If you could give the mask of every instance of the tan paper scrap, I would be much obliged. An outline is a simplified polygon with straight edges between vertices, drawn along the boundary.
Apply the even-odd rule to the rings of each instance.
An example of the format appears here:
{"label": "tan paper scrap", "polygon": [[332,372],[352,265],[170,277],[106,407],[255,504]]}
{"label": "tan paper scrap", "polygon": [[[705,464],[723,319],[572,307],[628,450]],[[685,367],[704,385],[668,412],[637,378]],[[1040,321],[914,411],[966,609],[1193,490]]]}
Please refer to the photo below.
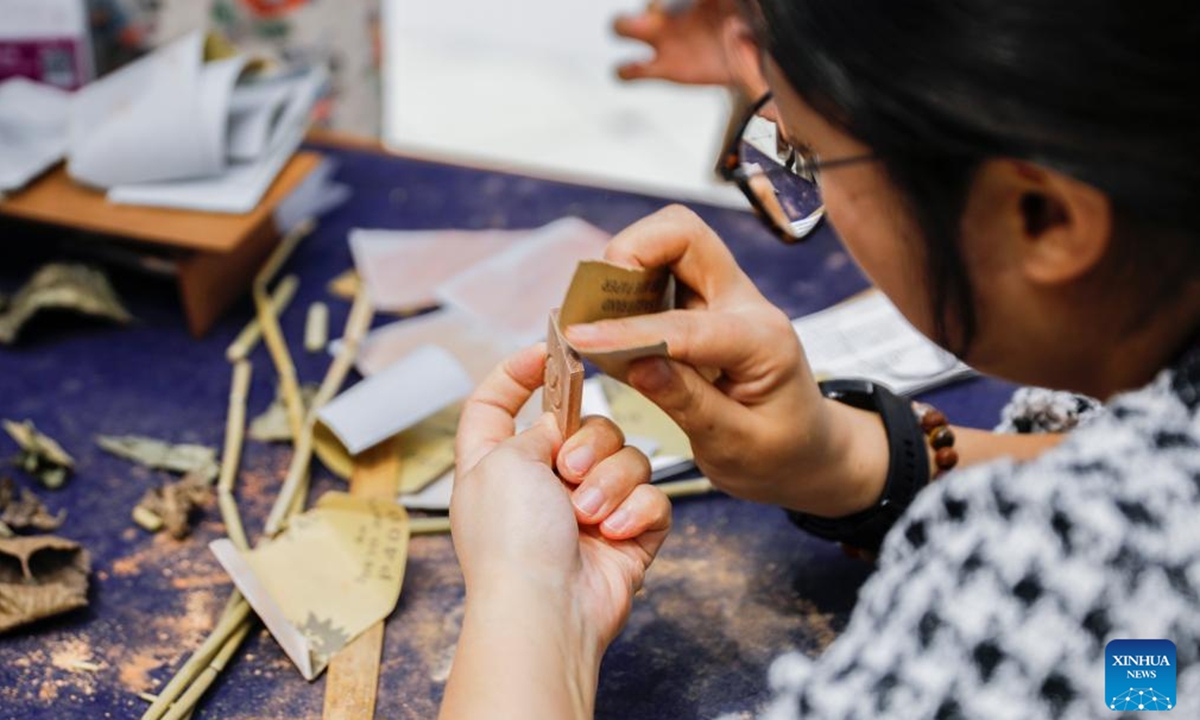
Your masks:
{"label": "tan paper scrap", "polygon": [[409,532],[407,512],[389,499],[368,500],[332,491],[319,498],[315,508],[290,520],[287,529],[275,539],[266,540],[248,553],[240,553],[227,538],[210,543],[210,548],[259,616],[306,679],[312,681],[325,669],[331,656],[372,625],[390,615],[399,597],[405,570]]}

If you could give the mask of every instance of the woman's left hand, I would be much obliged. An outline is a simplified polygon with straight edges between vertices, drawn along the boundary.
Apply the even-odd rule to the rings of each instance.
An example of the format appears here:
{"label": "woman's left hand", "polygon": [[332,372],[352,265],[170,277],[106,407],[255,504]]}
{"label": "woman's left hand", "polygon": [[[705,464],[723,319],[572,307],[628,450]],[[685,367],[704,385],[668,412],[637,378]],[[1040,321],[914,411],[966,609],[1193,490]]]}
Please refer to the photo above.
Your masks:
{"label": "woman's left hand", "polygon": [[[522,673],[541,680],[540,692],[547,703],[554,677],[566,677],[568,687],[594,689],[594,674],[603,651],[624,625],[635,594],[670,527],[670,501],[650,484],[649,462],[639,451],[625,445],[620,429],[604,418],[586,417],[580,430],[564,443],[551,414],[523,432],[515,435],[515,416],[543,381],[545,346],[537,346],[511,357],[478,388],[464,406],[457,435],[457,470],[451,510],[453,537],[466,585],[468,610],[445,706],[454,705],[453,717],[471,717],[461,703],[484,704],[481,684],[495,684],[497,694],[512,695]],[[490,666],[488,671],[463,669],[479,663]],[[560,705],[546,716],[568,716]],[[495,678],[511,670],[513,677],[502,683]],[[541,716],[525,705],[523,717]],[[502,651],[503,657],[483,659]]]}

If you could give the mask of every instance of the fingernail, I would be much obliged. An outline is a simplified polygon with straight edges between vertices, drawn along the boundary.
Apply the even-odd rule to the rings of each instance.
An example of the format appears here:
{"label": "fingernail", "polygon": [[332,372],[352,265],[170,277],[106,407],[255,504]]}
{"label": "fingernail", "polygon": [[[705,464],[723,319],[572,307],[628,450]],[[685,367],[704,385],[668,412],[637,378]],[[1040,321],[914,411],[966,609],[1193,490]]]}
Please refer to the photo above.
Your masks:
{"label": "fingernail", "polygon": [[578,476],[582,476],[590,470],[595,459],[595,454],[593,448],[588,445],[583,445],[569,452],[565,459],[565,463],[568,469]]}
{"label": "fingernail", "polygon": [[594,324],[575,324],[566,328],[565,333],[567,339],[573,342],[585,342],[594,340],[600,337],[600,329]]}
{"label": "fingernail", "polygon": [[576,494],[575,504],[579,511],[588,516],[596,514],[604,503],[604,495],[600,490],[594,487],[589,487]]}
{"label": "fingernail", "polygon": [[631,368],[628,378],[631,385],[640,391],[651,394],[665,390],[670,384],[672,377],[672,371],[665,359],[655,358],[642,362]]}
{"label": "fingernail", "polygon": [[632,521],[632,516],[626,509],[618,509],[605,520],[602,524],[603,529],[611,533],[621,533],[627,530]]}

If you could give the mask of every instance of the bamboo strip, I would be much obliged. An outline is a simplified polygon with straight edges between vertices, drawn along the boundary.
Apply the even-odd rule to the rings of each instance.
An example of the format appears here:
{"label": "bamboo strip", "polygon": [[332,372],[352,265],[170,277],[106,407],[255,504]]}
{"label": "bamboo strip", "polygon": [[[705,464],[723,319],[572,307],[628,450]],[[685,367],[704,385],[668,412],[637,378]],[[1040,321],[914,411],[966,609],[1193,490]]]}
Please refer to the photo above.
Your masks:
{"label": "bamboo strip", "polygon": [[314,223],[306,220],[287,234],[256,276],[253,285],[253,295],[257,313],[263,336],[279,376],[280,391],[287,410],[289,426],[294,436],[298,436],[303,426],[304,409],[294,365],[281,331],[277,315],[273,313],[266,286],[299,244],[313,229]]}
{"label": "bamboo strip", "polygon": [[[246,326],[229,346],[226,351],[226,358],[231,362],[246,359],[256,347],[262,336],[262,327],[257,315]],[[272,310],[276,316],[281,316],[294,298],[299,285],[299,278],[294,275],[288,275],[281,279],[272,293],[270,299]]]}
{"label": "bamboo strip", "polygon": [[235,590],[226,611],[212,632],[166,686],[160,692],[142,716],[142,720],[160,720],[175,701],[192,683],[199,674],[225,646],[227,640],[245,624],[251,613],[251,607]]}
{"label": "bamboo strip", "polygon": [[244,359],[234,363],[227,416],[225,442],[217,489],[219,509],[226,528],[226,533],[237,548],[244,551],[250,547],[233,493],[240,462],[244,439],[247,397],[251,378],[251,364]]}
{"label": "bamboo strip", "polygon": [[340,388],[353,364],[354,359],[373,318],[373,306],[363,290],[355,298],[346,322],[340,348],[311,404],[301,432],[296,435],[296,447],[288,474],[268,517],[264,532],[269,538],[277,535],[283,528],[286,513],[297,508],[297,497],[302,497],[300,490],[306,488],[308,471],[313,451],[313,431],[320,408],[330,401]]}
{"label": "bamboo strip", "polygon": [[413,536],[424,535],[444,534],[450,532],[450,521],[448,517],[411,517],[409,523],[410,534]]}
{"label": "bamboo strip", "polygon": [[311,353],[322,351],[328,343],[329,309],[325,302],[314,302],[309,306],[306,317],[304,341],[305,350]]}
{"label": "bamboo strip", "polygon": [[198,676],[163,717],[163,720],[183,720],[190,717],[198,701],[223,670],[231,657],[248,635],[253,625],[252,618],[248,618],[245,622],[239,624],[210,662],[202,668]]}

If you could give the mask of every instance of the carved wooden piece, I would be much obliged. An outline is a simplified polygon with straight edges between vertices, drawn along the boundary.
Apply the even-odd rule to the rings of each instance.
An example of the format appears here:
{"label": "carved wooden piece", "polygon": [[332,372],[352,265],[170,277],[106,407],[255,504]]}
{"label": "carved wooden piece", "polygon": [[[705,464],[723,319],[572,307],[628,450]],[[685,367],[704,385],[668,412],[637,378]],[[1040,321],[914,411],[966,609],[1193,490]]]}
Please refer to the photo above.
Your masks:
{"label": "carved wooden piece", "polygon": [[569,346],[559,331],[558,310],[551,312],[547,337],[547,359],[544,379],[543,398],[543,410],[554,413],[564,439],[576,432],[580,427],[584,368],[578,355]]}
{"label": "carved wooden piece", "polygon": [[[327,720],[371,720],[374,716],[384,637],[384,622],[380,621],[349,643],[330,659],[324,702],[323,718]],[[361,453],[356,459],[350,483],[350,493],[357,497],[384,499],[394,499],[398,493],[400,462],[400,449],[398,440],[392,439]]]}

